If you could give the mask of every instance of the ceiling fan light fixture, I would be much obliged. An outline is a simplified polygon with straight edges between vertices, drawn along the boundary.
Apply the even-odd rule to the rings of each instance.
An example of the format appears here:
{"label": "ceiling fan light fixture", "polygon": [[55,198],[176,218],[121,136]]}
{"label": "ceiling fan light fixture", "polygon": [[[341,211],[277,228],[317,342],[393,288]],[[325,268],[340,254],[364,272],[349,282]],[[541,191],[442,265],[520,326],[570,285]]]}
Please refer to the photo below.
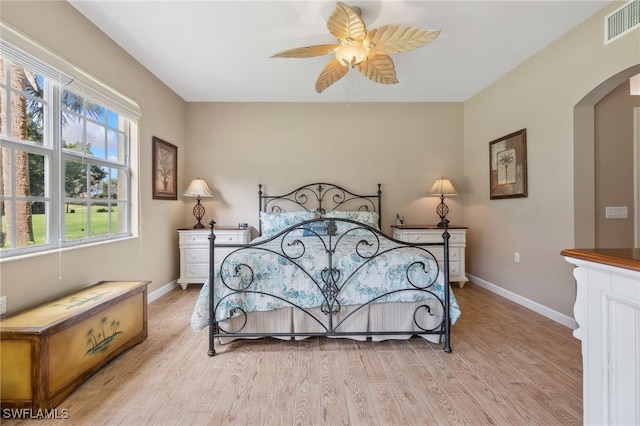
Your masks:
{"label": "ceiling fan light fixture", "polygon": [[368,55],[367,49],[363,46],[359,44],[351,43],[340,47],[336,50],[335,55],[336,59],[343,65],[352,67],[360,63],[366,59]]}

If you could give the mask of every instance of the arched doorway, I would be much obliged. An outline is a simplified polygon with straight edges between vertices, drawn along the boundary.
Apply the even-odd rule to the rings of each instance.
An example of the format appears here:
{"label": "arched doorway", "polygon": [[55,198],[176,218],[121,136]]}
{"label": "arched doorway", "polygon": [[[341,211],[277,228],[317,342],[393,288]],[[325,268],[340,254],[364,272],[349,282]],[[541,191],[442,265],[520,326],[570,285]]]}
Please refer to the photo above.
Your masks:
{"label": "arched doorway", "polygon": [[595,131],[595,105],[613,90],[632,77],[640,72],[640,63],[618,73],[600,84],[585,96],[574,108],[574,246],[587,248],[596,247],[596,215],[601,213],[595,209],[596,178],[595,171],[595,151],[596,138]]}

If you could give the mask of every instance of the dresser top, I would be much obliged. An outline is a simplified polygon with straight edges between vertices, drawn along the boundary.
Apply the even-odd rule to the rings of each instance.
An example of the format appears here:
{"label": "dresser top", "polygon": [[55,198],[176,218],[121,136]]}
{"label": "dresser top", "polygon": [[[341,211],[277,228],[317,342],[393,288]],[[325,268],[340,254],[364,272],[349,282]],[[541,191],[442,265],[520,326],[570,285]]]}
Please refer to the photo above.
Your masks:
{"label": "dresser top", "polygon": [[[393,228],[405,230],[425,229],[432,230],[440,230],[445,229],[436,225],[392,225],[391,227]],[[468,229],[467,227],[459,226],[448,226],[447,230],[448,229]]]}
{"label": "dresser top", "polygon": [[[236,226],[215,226],[213,231],[220,230],[241,231],[250,230],[250,228],[249,227],[245,228],[241,228]],[[205,232],[209,232],[211,231],[209,227],[197,229],[189,228],[181,228],[177,230],[179,231],[192,231]]]}

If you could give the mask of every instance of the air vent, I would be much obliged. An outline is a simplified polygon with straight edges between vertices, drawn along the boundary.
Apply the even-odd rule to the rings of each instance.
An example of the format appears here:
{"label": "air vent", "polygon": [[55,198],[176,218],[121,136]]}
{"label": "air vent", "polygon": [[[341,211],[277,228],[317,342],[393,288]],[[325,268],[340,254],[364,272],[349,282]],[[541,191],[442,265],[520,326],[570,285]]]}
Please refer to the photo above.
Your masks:
{"label": "air vent", "polygon": [[630,1],[612,13],[605,17],[605,39],[604,43],[606,44],[618,38],[640,26],[640,0],[630,0]]}

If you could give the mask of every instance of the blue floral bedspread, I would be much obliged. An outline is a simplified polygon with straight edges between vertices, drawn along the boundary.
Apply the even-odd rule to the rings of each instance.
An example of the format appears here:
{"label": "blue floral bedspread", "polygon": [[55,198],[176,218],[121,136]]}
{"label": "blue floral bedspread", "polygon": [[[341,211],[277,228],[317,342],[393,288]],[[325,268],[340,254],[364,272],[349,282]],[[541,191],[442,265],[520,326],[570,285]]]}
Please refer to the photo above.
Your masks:
{"label": "blue floral bedspread", "polygon": [[[358,305],[369,302],[413,302],[435,297],[444,300],[443,274],[438,268],[437,263],[426,247],[403,246],[374,233],[359,235],[344,234],[341,238],[311,234],[305,237],[298,234],[281,236],[273,240],[235,250],[224,259],[215,259],[215,317],[220,321],[238,314],[237,307],[246,312],[272,310],[296,305],[302,308]],[[192,331],[200,331],[209,325],[209,280],[200,291],[191,319]],[[452,291],[450,291],[450,315],[452,325],[460,315],[460,309]]]}

